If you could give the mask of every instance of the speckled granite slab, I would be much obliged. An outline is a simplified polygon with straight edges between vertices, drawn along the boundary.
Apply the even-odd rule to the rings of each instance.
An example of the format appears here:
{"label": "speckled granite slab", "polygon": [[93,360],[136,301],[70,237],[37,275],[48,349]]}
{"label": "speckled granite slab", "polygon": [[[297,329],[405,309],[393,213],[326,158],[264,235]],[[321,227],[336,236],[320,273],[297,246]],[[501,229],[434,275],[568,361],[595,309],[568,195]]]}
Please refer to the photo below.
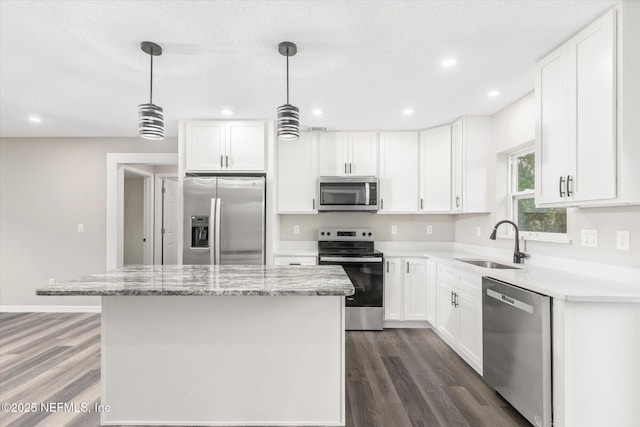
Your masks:
{"label": "speckled granite slab", "polygon": [[310,296],[346,296],[353,295],[355,290],[349,278],[341,266],[280,266],[224,265],[220,266],[202,265],[165,266],[153,265],[133,265],[100,274],[95,274],[78,279],[36,289],[36,295],[59,296],[63,295],[74,296],[84,295],[95,296],[159,296],[163,295],[186,296],[285,296],[289,295]]}

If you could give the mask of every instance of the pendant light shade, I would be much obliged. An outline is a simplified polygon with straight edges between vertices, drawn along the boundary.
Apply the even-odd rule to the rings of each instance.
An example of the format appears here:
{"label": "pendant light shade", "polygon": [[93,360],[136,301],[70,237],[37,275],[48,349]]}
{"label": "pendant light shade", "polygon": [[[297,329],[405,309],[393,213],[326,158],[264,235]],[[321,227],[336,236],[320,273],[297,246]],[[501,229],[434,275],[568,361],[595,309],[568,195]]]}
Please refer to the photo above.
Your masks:
{"label": "pendant light shade", "polygon": [[141,43],[141,49],[150,56],[150,99],[148,103],[138,105],[138,117],[139,133],[140,137],[147,139],[158,140],[164,139],[164,115],[162,107],[152,103],[153,83],[153,57],[162,55],[162,48],[158,45],[152,42],[145,41]]}
{"label": "pendant light shade", "polygon": [[299,109],[289,103],[289,57],[294,56],[297,52],[297,46],[291,42],[283,42],[279,44],[278,50],[281,54],[286,57],[286,73],[287,99],[286,104],[282,105],[277,108],[277,135],[279,139],[286,140],[299,140]]}

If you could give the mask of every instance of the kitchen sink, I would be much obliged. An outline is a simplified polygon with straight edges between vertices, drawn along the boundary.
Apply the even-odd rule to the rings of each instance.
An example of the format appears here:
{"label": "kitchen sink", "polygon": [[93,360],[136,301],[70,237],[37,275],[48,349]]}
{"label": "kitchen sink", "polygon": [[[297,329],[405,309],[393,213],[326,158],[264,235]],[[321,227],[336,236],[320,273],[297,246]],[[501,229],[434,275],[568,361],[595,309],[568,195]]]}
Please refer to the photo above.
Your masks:
{"label": "kitchen sink", "polygon": [[456,260],[467,263],[485,268],[498,269],[520,269],[516,267],[487,260],[475,259],[469,259],[455,258]]}

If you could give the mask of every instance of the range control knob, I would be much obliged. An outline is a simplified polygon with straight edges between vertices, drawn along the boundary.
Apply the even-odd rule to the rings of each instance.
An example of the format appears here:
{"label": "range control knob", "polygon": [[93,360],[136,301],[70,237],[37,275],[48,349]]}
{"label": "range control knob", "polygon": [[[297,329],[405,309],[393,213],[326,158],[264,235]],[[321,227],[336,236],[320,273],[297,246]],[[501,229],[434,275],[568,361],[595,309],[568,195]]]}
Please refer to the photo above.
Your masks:
{"label": "range control knob", "polygon": [[366,236],[366,232],[362,232],[362,235],[365,236]]}
{"label": "range control knob", "polygon": [[369,231],[368,236],[372,236],[372,233],[370,232]]}
{"label": "range control knob", "polygon": [[322,232],[320,233],[322,237],[323,236],[325,235],[325,232]]}
{"label": "range control knob", "polygon": [[330,236],[331,234],[331,232],[327,232],[327,235]]}

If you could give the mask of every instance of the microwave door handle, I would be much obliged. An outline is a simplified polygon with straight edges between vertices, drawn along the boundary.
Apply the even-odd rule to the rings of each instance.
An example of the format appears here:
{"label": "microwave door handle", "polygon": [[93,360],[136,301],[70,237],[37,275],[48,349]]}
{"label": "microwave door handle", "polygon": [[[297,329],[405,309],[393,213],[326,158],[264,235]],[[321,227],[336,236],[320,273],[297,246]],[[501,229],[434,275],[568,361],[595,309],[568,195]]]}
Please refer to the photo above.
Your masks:
{"label": "microwave door handle", "polygon": [[365,204],[367,207],[370,203],[370,185],[369,183],[365,183]]}

